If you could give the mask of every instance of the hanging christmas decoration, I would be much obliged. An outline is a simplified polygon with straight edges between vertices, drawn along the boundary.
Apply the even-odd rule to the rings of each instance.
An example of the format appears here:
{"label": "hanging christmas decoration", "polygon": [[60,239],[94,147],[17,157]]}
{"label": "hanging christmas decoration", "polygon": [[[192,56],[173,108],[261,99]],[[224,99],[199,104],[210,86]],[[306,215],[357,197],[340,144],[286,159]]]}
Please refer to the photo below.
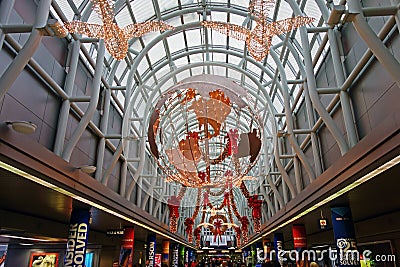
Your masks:
{"label": "hanging christmas decoration", "polygon": [[83,34],[91,38],[95,38],[104,39],[106,47],[109,52],[115,59],[120,60],[125,58],[129,47],[128,40],[134,37],[139,37],[153,31],[164,31],[173,29],[173,27],[163,22],[148,21],[146,22],[127,25],[126,27],[121,28],[115,23],[114,12],[114,3],[110,0],[90,0],[93,4],[93,9],[99,16],[104,24],[96,24],[79,21],[65,22],[63,27],[62,25],[58,26],[58,31],[63,32],[76,33]]}
{"label": "hanging christmas decoration", "polygon": [[234,228],[236,235],[236,242],[238,247],[242,246],[241,245],[241,239],[242,233],[241,228],[237,226],[238,227],[234,227]]}
{"label": "hanging christmas decoration", "polygon": [[174,233],[177,231],[177,223],[179,216],[179,211],[180,203],[185,194],[185,193],[187,189],[186,187],[182,186],[177,196],[171,196],[169,200],[168,201],[169,214],[170,222],[170,230],[173,234]]}
{"label": "hanging christmas decoration", "polygon": [[177,221],[179,217],[179,213],[180,199],[176,196],[171,196],[169,200],[168,201],[169,214],[170,224],[170,230],[173,234],[174,233],[177,231]]}
{"label": "hanging christmas decoration", "polygon": [[246,243],[248,242],[248,232],[249,218],[248,220],[247,216],[242,216],[240,219],[242,232],[243,242]]}
{"label": "hanging christmas decoration", "polygon": [[[244,88],[224,77],[211,75],[200,75],[186,79],[175,85],[162,95],[155,106],[150,118],[148,132],[148,138],[150,149],[165,177],[168,182],[175,182],[191,188],[205,188],[210,195],[222,194],[234,186],[238,186],[256,162],[262,145],[263,126],[251,97]],[[175,129],[177,121],[182,126],[179,130]],[[249,133],[242,129],[250,129]]]}
{"label": "hanging christmas decoration", "polygon": [[194,233],[196,245],[197,248],[201,247],[200,246],[201,232],[201,228],[199,227],[198,227],[194,229]]}
{"label": "hanging christmas decoration", "polygon": [[257,198],[260,196],[256,195],[252,195],[254,196],[248,198],[248,205],[252,210],[252,216],[254,224],[254,230],[257,234],[258,233],[261,231],[261,207],[263,202],[264,201]]}
{"label": "hanging christmas decoration", "polygon": [[227,219],[224,215],[218,214],[210,217],[208,227],[213,234],[214,236],[214,241],[215,243],[218,237],[221,239],[227,228]]}
{"label": "hanging christmas decoration", "polygon": [[194,221],[192,218],[186,218],[184,224],[186,227],[185,231],[186,231],[188,237],[188,241],[191,243],[193,239],[192,233],[193,229]]}
{"label": "hanging christmas decoration", "polygon": [[269,23],[268,20],[268,13],[275,1],[273,0],[251,0],[249,7],[249,13],[255,18],[256,24],[255,28],[251,30],[245,27],[233,24],[223,22],[207,21],[203,21],[202,24],[204,27],[213,29],[221,33],[236,39],[246,42],[247,49],[249,53],[255,60],[260,61],[264,59],[269,52],[273,36],[282,34],[310,23],[315,20],[312,18],[303,16],[299,16]]}

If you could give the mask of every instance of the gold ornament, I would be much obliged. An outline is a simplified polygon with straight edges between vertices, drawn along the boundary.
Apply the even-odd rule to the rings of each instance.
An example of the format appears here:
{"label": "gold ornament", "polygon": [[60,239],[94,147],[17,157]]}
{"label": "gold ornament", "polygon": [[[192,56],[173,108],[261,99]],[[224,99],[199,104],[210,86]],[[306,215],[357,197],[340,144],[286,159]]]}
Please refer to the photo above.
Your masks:
{"label": "gold ornament", "polygon": [[113,3],[109,0],[91,0],[93,4],[93,10],[99,15],[103,22],[103,25],[76,21],[68,22],[64,23],[64,27],[58,25],[59,31],[67,31],[70,33],[76,33],[83,34],[89,37],[94,38],[104,39],[106,47],[109,52],[115,59],[120,60],[125,58],[129,47],[128,40],[134,37],[139,37],[153,31],[163,31],[173,29],[173,27],[163,22],[150,21],[141,23],[131,24],[121,29],[114,21]]}
{"label": "gold ornament", "polygon": [[223,22],[207,21],[203,21],[202,24],[204,27],[213,29],[230,37],[246,42],[249,53],[255,60],[260,61],[268,54],[272,41],[272,37],[275,35],[279,35],[291,31],[291,30],[308,24],[314,21],[314,18],[302,16],[298,16],[277,21],[270,23],[267,22],[267,16],[274,3],[274,0],[252,0],[249,5],[249,11],[256,21],[256,25],[254,29],[250,31],[250,30],[242,26]]}

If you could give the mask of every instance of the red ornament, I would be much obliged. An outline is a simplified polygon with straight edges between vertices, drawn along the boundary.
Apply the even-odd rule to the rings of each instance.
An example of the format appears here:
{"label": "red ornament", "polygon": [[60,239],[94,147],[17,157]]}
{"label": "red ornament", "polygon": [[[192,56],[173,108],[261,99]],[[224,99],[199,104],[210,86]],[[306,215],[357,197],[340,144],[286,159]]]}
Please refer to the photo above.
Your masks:
{"label": "red ornament", "polygon": [[242,216],[240,219],[240,221],[242,226],[242,230],[243,242],[246,243],[248,242],[248,230],[249,218],[248,220],[247,216]]}
{"label": "red ornament", "polygon": [[170,231],[174,233],[177,231],[177,221],[179,217],[179,213],[180,199],[176,196],[171,196],[171,197],[168,201],[168,206],[170,213],[169,212],[170,222]]}
{"label": "red ornament", "polygon": [[190,239],[192,238],[192,234],[194,222],[195,221],[191,218],[186,218],[184,224],[186,227],[186,229],[185,230],[189,238],[189,242],[191,242]]}
{"label": "red ornament", "polygon": [[260,196],[256,195],[254,195],[248,198],[248,205],[251,209],[252,207],[252,215],[254,223],[254,228],[255,232],[259,233],[261,230],[261,209],[263,201],[257,198]]}

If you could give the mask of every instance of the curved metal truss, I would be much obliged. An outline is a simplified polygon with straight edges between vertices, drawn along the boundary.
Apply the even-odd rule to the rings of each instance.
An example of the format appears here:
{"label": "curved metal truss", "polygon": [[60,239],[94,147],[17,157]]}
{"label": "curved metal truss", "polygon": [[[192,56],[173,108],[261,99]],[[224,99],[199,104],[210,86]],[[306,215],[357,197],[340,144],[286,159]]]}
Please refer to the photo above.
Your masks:
{"label": "curved metal truss", "polygon": [[[249,56],[245,44],[201,26],[201,21],[215,19],[234,22],[251,29],[255,24],[247,10],[248,1],[236,0],[221,1],[191,0],[166,1],[162,0],[117,0],[115,4],[115,20],[121,25],[151,20],[161,20],[175,26],[173,30],[131,39],[127,57],[121,61],[114,60],[105,50],[103,41],[72,35],[68,36],[70,67],[64,88],[54,86],[63,99],[54,151],[68,161],[73,150],[86,127],[91,127],[101,137],[97,149],[97,171],[94,178],[106,185],[118,160],[123,162],[120,175],[120,194],[164,222],[168,221],[166,203],[169,196],[178,194],[180,185],[167,183],[161,179],[154,160],[150,157],[147,139],[148,115],[160,96],[173,85],[187,77],[205,73],[228,77],[247,89],[253,100],[265,126],[264,133],[264,145],[260,159],[250,173],[258,180],[245,182],[250,191],[264,196],[265,206],[263,220],[267,220],[280,210],[328,167],[323,165],[318,132],[325,126],[337,144],[342,155],[359,141],[354,123],[350,98],[347,91],[361,70],[356,68],[349,76],[345,75],[341,58],[341,44],[338,40],[338,31],[350,18],[344,14],[352,13],[352,23],[375,55],[399,84],[399,64],[387,50],[378,38],[386,35],[385,29],[399,23],[399,14],[388,20],[379,37],[372,35],[364,17],[365,13],[358,0],[341,1],[303,0],[277,1],[269,19],[273,21],[294,15],[306,15],[316,18],[315,25],[303,27],[273,39],[269,55],[262,62],[258,62]],[[41,0],[34,29],[40,29],[46,23],[38,16],[49,11],[55,18],[65,22],[78,18],[82,21],[97,22],[89,0]],[[83,60],[93,74],[93,89],[89,102],[85,112],[70,99],[79,59]],[[334,67],[336,86],[332,88],[318,88],[316,81],[316,74],[321,63],[330,56]],[[31,46],[30,50],[21,47],[7,36],[3,27],[0,38],[0,49],[5,38],[24,57],[28,57],[43,34],[33,30],[28,42]],[[120,133],[107,132],[111,105],[124,117]],[[191,217],[197,189],[189,189],[182,201],[181,217]],[[68,143],[64,145],[67,118],[71,109],[76,113],[80,121]],[[100,87],[104,87],[102,120],[98,128],[93,122],[93,114],[100,97]],[[13,80],[7,69],[0,80],[2,98]],[[344,130],[332,119],[332,111],[340,105],[344,123]],[[244,197],[235,191],[239,211],[245,214],[247,205]],[[105,162],[104,155],[106,148],[114,152],[110,162]],[[15,71],[27,59],[18,59],[10,68]],[[323,103],[320,97],[324,94],[330,94],[329,103]],[[6,13],[9,9],[3,0],[0,10]],[[177,232],[185,232],[182,219]],[[380,14],[379,10],[375,12],[370,8],[369,15]],[[179,132],[183,125],[175,125],[175,131]],[[394,7],[400,1],[390,0]],[[335,4],[342,5],[348,9],[337,8]],[[128,180],[128,171],[134,179]]]}

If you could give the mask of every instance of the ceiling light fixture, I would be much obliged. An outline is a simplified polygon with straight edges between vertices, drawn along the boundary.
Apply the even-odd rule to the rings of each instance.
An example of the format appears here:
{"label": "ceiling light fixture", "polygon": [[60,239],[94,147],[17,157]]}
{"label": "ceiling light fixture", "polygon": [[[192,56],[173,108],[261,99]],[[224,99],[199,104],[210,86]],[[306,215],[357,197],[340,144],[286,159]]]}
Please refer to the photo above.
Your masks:
{"label": "ceiling light fixture", "polygon": [[251,30],[245,27],[233,24],[223,22],[207,21],[203,21],[202,24],[204,27],[213,29],[230,37],[246,42],[249,53],[255,60],[260,61],[268,54],[272,41],[272,37],[275,35],[279,35],[291,31],[291,30],[308,24],[314,21],[314,18],[299,16],[269,23],[267,16],[274,4],[275,0],[252,0],[249,5],[249,13],[256,19],[256,24],[255,29]]}
{"label": "ceiling light fixture", "polygon": [[26,134],[30,134],[34,133],[37,127],[34,123],[25,121],[10,121],[6,122],[7,125],[11,125],[12,129],[19,133]]}
{"label": "ceiling light fixture", "polygon": [[160,31],[171,30],[173,27],[163,22],[149,21],[141,23],[131,24],[121,28],[114,22],[114,5],[111,0],[91,0],[93,4],[93,10],[99,15],[103,22],[103,25],[98,24],[88,23],[80,21],[65,22],[64,26],[58,26],[60,32],[66,31],[72,33],[76,33],[83,34],[89,37],[94,38],[104,39],[106,47],[109,52],[115,59],[120,60],[125,58],[129,47],[128,40],[134,37],[140,37],[150,32],[159,30]]}
{"label": "ceiling light fixture", "polygon": [[78,168],[78,169],[87,174],[91,174],[95,172],[96,171],[96,167],[91,165],[84,165],[79,167]]}

